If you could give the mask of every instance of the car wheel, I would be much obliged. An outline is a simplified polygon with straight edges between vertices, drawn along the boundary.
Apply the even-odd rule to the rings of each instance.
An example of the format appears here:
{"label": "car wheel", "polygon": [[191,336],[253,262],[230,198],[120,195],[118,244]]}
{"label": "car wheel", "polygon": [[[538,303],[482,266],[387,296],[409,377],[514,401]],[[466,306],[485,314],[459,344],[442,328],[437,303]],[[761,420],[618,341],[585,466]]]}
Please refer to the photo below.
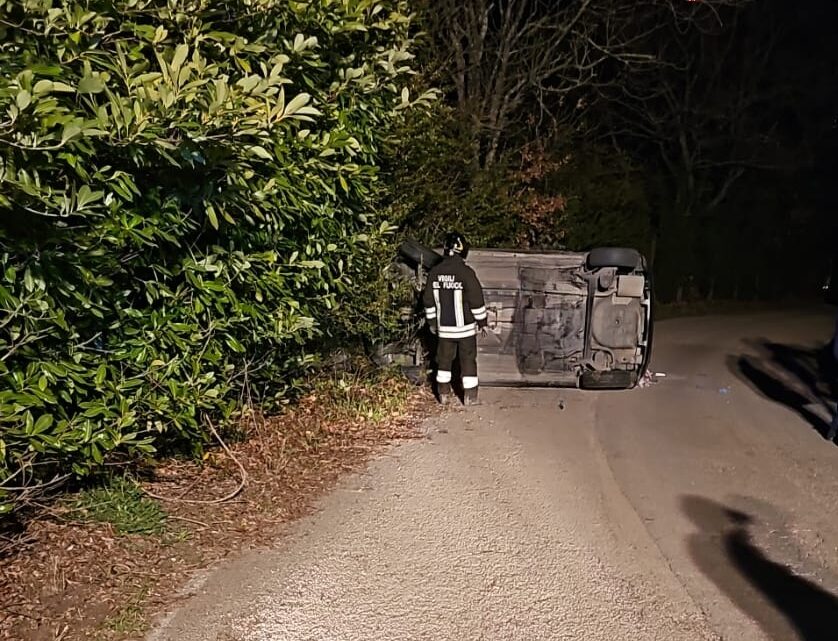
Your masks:
{"label": "car wheel", "polygon": [[409,238],[401,244],[398,250],[399,254],[417,266],[421,264],[428,270],[442,260],[442,256],[435,251]]}
{"label": "car wheel", "polygon": [[592,269],[612,267],[631,270],[637,269],[641,264],[641,258],[640,254],[637,250],[629,248],[613,247],[601,247],[592,249],[588,254],[587,259],[587,266]]}

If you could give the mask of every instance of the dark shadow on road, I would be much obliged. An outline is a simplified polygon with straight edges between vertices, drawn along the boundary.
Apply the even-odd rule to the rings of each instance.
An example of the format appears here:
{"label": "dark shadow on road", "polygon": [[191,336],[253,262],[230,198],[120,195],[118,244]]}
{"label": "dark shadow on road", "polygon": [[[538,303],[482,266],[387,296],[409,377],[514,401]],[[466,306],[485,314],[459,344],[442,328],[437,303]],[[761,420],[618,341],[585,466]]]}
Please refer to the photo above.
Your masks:
{"label": "dark shadow on road", "polygon": [[682,498],[682,507],[697,529],[688,539],[689,553],[699,569],[723,591],[737,607],[758,623],[768,637],[775,641],[836,641],[838,637],[838,598],[812,581],[799,576],[787,567],[770,559],[753,542],[748,527],[752,520],[749,515],[701,497],[687,496]]}
{"label": "dark shadow on road", "polygon": [[728,367],[731,372],[750,387],[768,399],[791,408],[823,437],[834,439],[834,434],[830,435],[830,418],[833,411],[833,401],[836,397],[836,382],[838,375],[831,353],[831,344],[811,348],[778,344],[762,338],[749,343],[757,355],[748,354],[736,355],[728,357]]}

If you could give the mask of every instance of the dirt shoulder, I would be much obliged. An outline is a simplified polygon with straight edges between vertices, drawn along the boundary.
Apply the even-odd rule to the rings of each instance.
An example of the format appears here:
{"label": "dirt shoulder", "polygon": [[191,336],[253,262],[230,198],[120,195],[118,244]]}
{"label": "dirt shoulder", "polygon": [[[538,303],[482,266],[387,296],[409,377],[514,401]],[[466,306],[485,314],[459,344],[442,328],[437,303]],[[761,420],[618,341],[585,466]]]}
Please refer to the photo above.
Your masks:
{"label": "dirt shoulder", "polygon": [[430,395],[404,381],[384,378],[376,383],[361,379],[343,382],[310,394],[280,417],[247,421],[239,442],[211,450],[202,463],[168,461],[149,471],[136,487],[145,495],[129,504],[162,515],[162,526],[156,534],[121,534],[113,523],[97,523],[72,495],[53,500],[5,536],[17,541],[0,556],[0,639],[27,641],[115,640],[141,637],[149,621],[193,575],[230,556],[274,541],[282,526],[309,512],[314,502],[346,472],[360,468],[377,450],[395,440],[415,438],[418,418],[433,410]]}

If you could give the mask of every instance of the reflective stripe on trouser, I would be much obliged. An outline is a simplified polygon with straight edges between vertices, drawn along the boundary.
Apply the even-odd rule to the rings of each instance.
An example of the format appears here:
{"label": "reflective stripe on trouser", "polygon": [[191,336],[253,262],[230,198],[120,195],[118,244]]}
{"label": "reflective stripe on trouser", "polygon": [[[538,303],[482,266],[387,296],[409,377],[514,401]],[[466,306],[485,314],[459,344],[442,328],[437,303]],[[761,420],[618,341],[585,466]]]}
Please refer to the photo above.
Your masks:
{"label": "reflective stripe on trouser", "polygon": [[464,376],[462,381],[464,389],[473,389],[478,387],[479,380],[477,376]]}
{"label": "reflective stripe on trouser", "polygon": [[452,372],[439,369],[437,372],[436,379],[438,383],[446,384],[451,382],[452,378]]}
{"label": "reflective stripe on trouser", "polygon": [[[461,376],[465,387],[466,380],[477,380],[477,343],[476,336],[471,336],[466,338],[452,339],[440,337],[438,341],[436,356],[438,369],[437,378],[438,382],[449,382],[455,359],[459,362]],[[441,374],[446,374],[449,380],[445,381],[440,378]]]}

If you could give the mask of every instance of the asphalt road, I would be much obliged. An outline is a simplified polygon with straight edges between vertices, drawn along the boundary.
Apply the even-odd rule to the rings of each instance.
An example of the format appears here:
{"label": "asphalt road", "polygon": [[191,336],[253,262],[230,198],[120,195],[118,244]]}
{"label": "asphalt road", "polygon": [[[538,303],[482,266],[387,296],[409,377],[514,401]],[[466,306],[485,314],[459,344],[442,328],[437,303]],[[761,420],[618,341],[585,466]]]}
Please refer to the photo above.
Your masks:
{"label": "asphalt road", "polygon": [[803,313],[676,320],[658,324],[652,370],[667,374],[650,387],[626,392],[585,393],[573,390],[485,390],[483,407],[456,410],[427,424],[428,439],[394,447],[324,500],[318,513],[300,523],[271,550],[252,553],[191,583],[188,597],[153,630],[148,641],[560,640],[838,640],[838,448],[821,437],[829,414],[829,395],[816,385],[816,348],[828,340],[833,323],[828,314]]}

